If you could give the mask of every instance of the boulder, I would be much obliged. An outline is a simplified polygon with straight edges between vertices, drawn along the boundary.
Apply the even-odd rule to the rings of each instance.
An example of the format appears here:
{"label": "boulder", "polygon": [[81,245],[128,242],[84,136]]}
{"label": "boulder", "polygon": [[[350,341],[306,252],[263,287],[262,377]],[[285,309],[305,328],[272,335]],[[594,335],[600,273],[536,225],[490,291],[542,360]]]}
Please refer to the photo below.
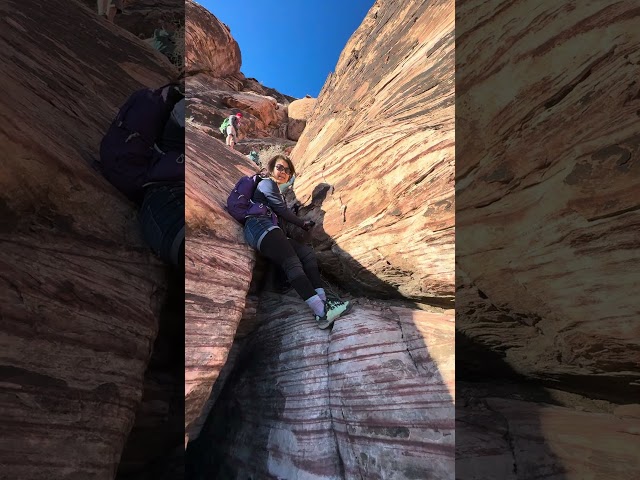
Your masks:
{"label": "boulder", "polygon": [[287,137],[291,140],[297,141],[304,130],[306,123],[310,116],[316,104],[317,99],[309,98],[305,98],[303,99],[295,100],[288,106],[288,115],[289,119],[288,124]]}
{"label": "boulder", "polygon": [[249,139],[263,139],[272,137],[285,139],[286,133],[287,110],[286,106],[279,103],[274,97],[242,90],[244,76],[240,73],[222,78],[218,78],[207,74],[199,74],[188,77],[186,81],[187,89],[187,118],[192,118],[193,122],[213,128],[209,133],[223,141],[225,136],[218,131],[218,127],[227,116],[241,111],[243,115],[238,134],[240,140]]}
{"label": "boulder", "polygon": [[185,37],[186,41],[185,54],[185,67],[188,74],[205,73],[218,78],[240,73],[241,55],[238,44],[232,37],[229,28],[218,20],[206,9],[192,0],[185,0]]}

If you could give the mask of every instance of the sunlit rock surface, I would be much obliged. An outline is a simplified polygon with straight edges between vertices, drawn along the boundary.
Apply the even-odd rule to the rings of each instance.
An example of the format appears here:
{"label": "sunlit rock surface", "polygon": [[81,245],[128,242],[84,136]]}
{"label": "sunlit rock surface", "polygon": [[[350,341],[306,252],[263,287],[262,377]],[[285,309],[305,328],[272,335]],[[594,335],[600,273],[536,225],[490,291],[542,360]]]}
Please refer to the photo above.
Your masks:
{"label": "sunlit rock surface", "polygon": [[[638,403],[640,361],[637,284],[640,215],[637,191],[640,185],[638,68],[640,39],[636,2],[592,3],[525,2],[516,0],[497,9],[481,2],[461,2],[456,21],[456,137],[463,138],[456,155],[456,326],[468,342],[456,350],[465,372],[485,383],[503,367],[543,386],[579,393],[586,398],[624,405]],[[598,409],[583,412],[546,406],[552,401],[544,397],[537,400],[540,405],[507,404],[505,416],[523,438],[536,416],[539,425],[530,442],[547,443],[554,460],[541,460],[523,451],[528,441],[518,439],[513,461],[518,478],[632,478],[640,476],[638,465],[626,452],[640,449],[640,438],[621,428],[622,421]],[[482,454],[469,454],[467,474],[459,478],[501,478],[503,470],[491,471]],[[473,413],[473,404],[459,408],[456,417]],[[473,474],[483,469],[483,477]]]}
{"label": "sunlit rock surface", "polygon": [[292,154],[299,174],[296,183],[296,195],[320,226],[314,230],[314,241],[324,253],[321,258],[322,266],[334,281],[351,291],[374,296],[401,296],[422,302],[446,304],[453,301],[454,291],[454,1],[402,2],[379,1],[375,3],[360,27],[345,46],[334,72],[327,80],[317,100],[317,104]]}

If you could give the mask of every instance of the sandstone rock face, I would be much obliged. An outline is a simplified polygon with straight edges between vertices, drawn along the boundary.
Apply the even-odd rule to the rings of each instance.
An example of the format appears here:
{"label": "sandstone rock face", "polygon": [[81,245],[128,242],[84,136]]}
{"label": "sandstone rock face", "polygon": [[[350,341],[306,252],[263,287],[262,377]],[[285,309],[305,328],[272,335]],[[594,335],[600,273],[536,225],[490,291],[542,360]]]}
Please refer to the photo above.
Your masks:
{"label": "sandstone rock face", "polygon": [[215,77],[223,77],[239,73],[241,65],[241,54],[237,42],[233,39],[227,26],[220,22],[203,7],[191,0],[187,0],[184,5],[186,10],[185,40],[186,44],[185,51],[185,65],[186,71],[192,74],[204,72]]}
{"label": "sandstone rock face", "polygon": [[453,315],[423,312],[405,308],[363,306],[337,322],[331,332],[318,330],[305,304],[299,298],[264,293],[258,308],[258,328],[245,339],[236,365],[199,439],[188,452],[196,458],[199,473],[214,478],[299,478],[322,479],[365,478],[452,478],[454,456],[453,401],[454,390]]}
{"label": "sandstone rock face", "polygon": [[271,137],[286,138],[287,105],[278,102],[275,97],[254,92],[242,90],[244,78],[243,74],[237,74],[219,78],[206,74],[197,74],[187,78],[187,118],[191,117],[195,123],[212,128],[210,134],[224,141],[224,135],[219,132],[218,128],[226,116],[242,111],[243,115],[239,131],[239,139],[252,138],[259,138],[263,139]]}
{"label": "sandstone rock face", "polygon": [[152,36],[155,29],[163,28],[168,31],[172,32],[180,25],[184,25],[185,21],[185,4],[184,0],[163,0],[160,5],[157,0],[129,0],[125,2],[125,9],[123,13],[116,15],[114,22],[119,26],[129,31],[142,38],[148,38]]}
{"label": "sandstone rock face", "polygon": [[[640,32],[630,24],[637,14],[636,2],[561,5],[554,3],[515,2],[498,11],[475,1],[457,9],[456,44],[458,58],[456,135],[466,139],[457,153],[456,326],[473,349],[457,348],[458,359],[469,358],[466,370],[489,383],[499,362],[515,373],[548,386],[623,405],[637,403],[640,360],[637,289],[639,204],[636,193],[640,185],[638,68]],[[505,464],[510,476],[501,477],[504,469],[492,470],[486,452],[468,452],[466,479],[505,478],[518,478],[635,478],[640,475],[638,462],[627,454],[640,448],[640,441],[610,412],[549,408],[550,398],[525,405],[505,399],[495,405],[516,437]],[[544,442],[552,449],[542,460],[524,452],[528,445]],[[475,416],[473,401],[456,411],[456,417]],[[538,431],[530,435],[532,417],[537,417]]]}
{"label": "sandstone rock face", "polygon": [[99,142],[120,105],[137,87],[163,85],[171,72],[168,62],[117,27],[105,23],[92,12],[72,2],[27,2],[3,12],[3,27],[0,32],[4,94],[0,100],[0,112],[7,121],[0,122],[0,150],[3,158],[0,177],[0,200],[3,252],[0,271],[1,347],[3,354],[0,407],[3,417],[0,463],[7,478],[32,479],[113,478],[142,394],[144,373],[157,329],[157,311],[165,289],[164,270],[141,239],[134,209],[91,165],[98,157]]}
{"label": "sandstone rock face", "polygon": [[[457,203],[458,325],[466,334],[489,348],[505,352],[507,362],[519,373],[543,379],[564,380],[583,392],[601,390],[602,395],[621,396],[639,379],[640,353],[636,339],[639,333],[637,299],[627,294],[640,266],[635,249],[640,245],[636,234],[640,220],[636,191],[640,183],[640,147],[637,88],[637,50],[640,43],[640,31],[627,28],[634,2],[622,2],[613,6],[601,5],[563,10],[562,26],[549,17],[534,34],[523,26],[541,13],[514,6],[472,32],[459,31],[466,74],[461,77],[457,94],[461,97],[459,134],[472,139],[474,131],[484,131],[478,142],[467,142],[457,161]],[[508,23],[508,35],[524,39],[509,56],[519,61],[506,65],[499,64],[502,47],[494,33]],[[462,10],[459,15],[481,19],[493,14],[479,5],[474,11]],[[488,88],[509,84],[492,95],[480,95]],[[557,5],[549,3],[547,7],[555,12]],[[474,47],[482,44],[481,55]]]}
{"label": "sandstone rock face", "polygon": [[[456,409],[456,478],[483,480],[503,479],[564,478],[637,478],[640,471],[640,461],[637,454],[637,433],[640,428],[640,417],[624,417],[614,412],[577,411],[573,408],[495,396],[495,388],[489,388],[481,400],[475,400],[471,406]],[[471,392],[459,392],[461,397],[467,399],[474,396]]]}
{"label": "sandstone rock face", "polygon": [[289,105],[288,110],[289,121],[288,123],[287,138],[297,141],[304,130],[306,123],[310,116],[316,104],[317,99],[309,98],[303,98],[305,99],[296,100]]}
{"label": "sandstone rock face", "polygon": [[185,432],[192,430],[192,423],[199,417],[219,373],[226,361],[239,322],[242,315],[256,254],[245,242],[241,227],[225,210],[227,195],[241,176],[254,173],[250,161],[239,153],[230,151],[226,146],[195,127],[188,125],[186,139],[187,156],[186,167],[186,208],[187,237],[185,252]]}
{"label": "sandstone rock face", "polygon": [[[255,254],[245,244],[240,226],[224,211],[226,196],[241,175],[255,171],[255,165],[211,137],[224,117],[241,109],[247,118],[243,142],[259,142],[270,137],[286,138],[289,118],[277,113],[290,102],[236,73],[221,76],[198,72],[188,78],[187,188],[186,307],[186,388],[187,474],[217,478],[303,478],[307,479],[384,478],[453,478],[454,444],[453,311],[433,313],[405,298],[402,308],[383,301],[351,296],[356,310],[336,323],[332,331],[318,330],[306,304],[298,297],[250,290]],[[380,2],[348,45],[366,52],[357,68],[372,92],[352,93],[353,77],[337,80],[317,101],[325,110],[313,109],[316,128],[310,136],[303,132],[301,191],[305,214],[321,221],[326,207],[333,216],[336,199],[356,197],[356,185],[363,186],[362,207],[350,202],[349,208],[364,215],[355,225],[333,229],[330,215],[313,235],[324,267],[336,265],[332,278],[357,278],[341,284],[345,289],[375,297],[405,296],[423,302],[448,302],[453,294],[453,2],[437,4],[432,12],[425,3],[415,2],[400,11],[389,2]],[[352,132],[349,169],[344,166],[345,147],[335,130],[323,130],[335,102],[350,102],[341,115],[357,107],[362,123]],[[366,161],[393,173],[378,182],[366,183],[367,162],[357,160],[374,145],[373,152]],[[369,208],[371,192],[381,190],[388,181],[402,199],[387,209],[389,194]],[[368,43],[370,28],[377,28],[381,45]],[[382,257],[366,264],[365,248]],[[337,73],[352,69],[344,54]],[[388,54],[387,64],[378,67],[381,49]],[[317,161],[318,151],[339,152]],[[426,67],[433,84],[422,86]],[[424,197],[431,201],[431,189],[436,203],[423,208]],[[390,119],[381,135],[380,124],[389,114]],[[364,243],[363,230],[376,232]],[[432,243],[425,249],[425,228]],[[327,174],[333,183],[322,184]],[[409,87],[418,89],[400,96]]]}
{"label": "sandstone rock face", "polygon": [[[155,29],[163,28],[172,33],[179,25],[184,24],[185,14],[185,5],[184,0],[164,0],[160,6],[158,0],[125,0],[124,4],[124,12],[117,14],[114,20],[114,24],[130,32],[140,38],[148,38],[152,36]],[[78,0],[97,15],[97,9],[96,0]]]}
{"label": "sandstone rock face", "polygon": [[296,182],[297,197],[307,208],[302,210],[322,227],[314,229],[315,243],[325,251],[321,262],[325,273],[349,291],[374,296],[402,296],[422,302],[452,304],[454,290],[454,1],[416,1],[401,4],[389,1],[376,2],[341,54],[335,73],[328,78],[319,96],[316,107],[292,155],[300,174]]}

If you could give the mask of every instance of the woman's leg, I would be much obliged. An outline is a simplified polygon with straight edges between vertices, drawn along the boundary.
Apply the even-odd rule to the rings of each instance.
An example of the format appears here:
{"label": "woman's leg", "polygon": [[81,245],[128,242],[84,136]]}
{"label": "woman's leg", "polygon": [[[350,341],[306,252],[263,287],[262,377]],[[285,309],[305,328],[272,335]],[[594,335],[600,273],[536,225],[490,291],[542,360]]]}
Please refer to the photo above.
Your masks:
{"label": "woman's leg", "polygon": [[325,308],[326,316],[317,320],[320,328],[328,328],[339,317],[349,312],[352,307],[350,302],[341,300],[337,298],[332,298],[328,299],[324,290],[325,285],[321,278],[315,253],[311,247],[300,243],[292,239],[288,239],[289,243],[296,253],[300,260],[306,274],[314,287],[317,294],[325,303]]}
{"label": "woman's leg", "polygon": [[283,269],[290,283],[296,291],[305,301],[313,311],[317,318],[325,318],[325,303],[318,294],[305,274],[301,262],[283,231],[279,228],[275,228],[267,233],[259,245],[259,251],[271,261]]}
{"label": "woman's leg", "polygon": [[271,261],[283,269],[289,281],[296,291],[305,301],[317,294],[312,284],[305,274],[302,263],[282,230],[277,228],[268,232],[260,244],[260,252]]}
{"label": "woman's leg", "polygon": [[148,186],[145,190],[145,195],[138,216],[144,238],[156,255],[166,262],[180,269],[184,269],[184,246],[185,230],[184,207],[184,182]]}
{"label": "woman's leg", "polygon": [[325,284],[321,278],[315,253],[312,247],[300,243],[292,239],[287,239],[301,262],[304,271],[316,291],[324,300],[326,299],[324,290]]}

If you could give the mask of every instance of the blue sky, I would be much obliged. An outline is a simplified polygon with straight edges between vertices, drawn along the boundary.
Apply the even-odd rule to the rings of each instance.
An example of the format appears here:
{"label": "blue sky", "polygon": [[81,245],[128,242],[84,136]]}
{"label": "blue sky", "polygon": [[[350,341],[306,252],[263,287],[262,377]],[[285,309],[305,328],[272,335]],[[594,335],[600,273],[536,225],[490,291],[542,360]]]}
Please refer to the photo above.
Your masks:
{"label": "blue sky", "polygon": [[230,28],[232,37],[239,43],[242,56],[241,72],[247,77],[255,78],[265,86],[273,88],[281,93],[301,99],[307,94],[317,97],[329,73],[333,71],[339,57],[349,38],[360,25],[375,0],[276,0],[272,1],[246,0],[233,1],[209,0],[196,0]]}

